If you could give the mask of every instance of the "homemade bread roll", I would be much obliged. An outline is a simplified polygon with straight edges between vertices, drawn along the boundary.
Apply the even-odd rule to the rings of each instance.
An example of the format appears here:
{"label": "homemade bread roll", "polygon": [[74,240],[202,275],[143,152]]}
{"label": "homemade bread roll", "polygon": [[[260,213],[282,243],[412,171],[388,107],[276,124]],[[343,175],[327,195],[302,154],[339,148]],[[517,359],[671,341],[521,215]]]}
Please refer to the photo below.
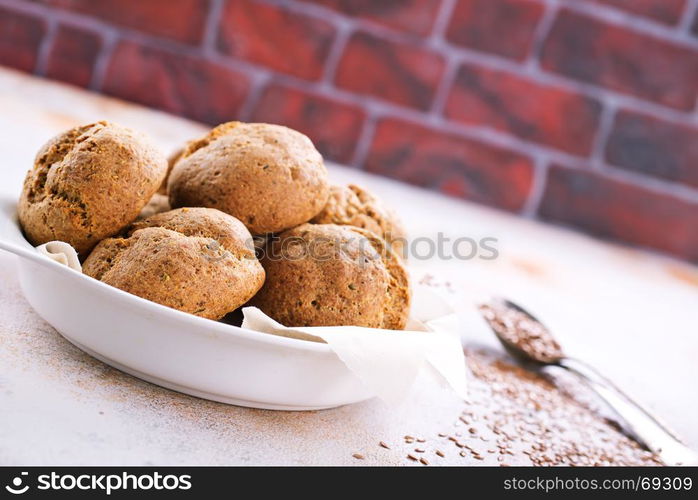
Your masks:
{"label": "homemade bread roll", "polygon": [[198,206],[216,208],[240,219],[254,235],[281,231],[308,221],[324,207],[329,191],[326,171],[321,155],[305,135],[283,126],[258,123],[229,122],[218,126],[199,140],[191,141],[176,161],[169,176],[168,189],[171,207]]}
{"label": "homemade bread roll", "polygon": [[158,214],[133,224],[122,237],[105,239],[96,246],[83,265],[83,273],[127,292],[175,309],[216,320],[248,301],[263,284],[265,273],[256,257],[251,235],[241,222],[233,217],[214,209],[202,208],[184,208]]}
{"label": "homemade bread roll", "polygon": [[404,329],[409,314],[410,296],[408,276],[401,259],[387,247],[383,239],[364,229],[330,224],[305,224],[284,232],[268,242],[261,260],[267,275],[265,284],[250,303],[285,326],[331,326],[350,325],[388,329]]}
{"label": "homemade bread roll", "polygon": [[27,173],[18,206],[19,221],[29,241],[35,245],[54,240],[68,242],[84,258],[101,239],[117,233],[134,220],[156,191],[166,174],[167,162],[164,156],[153,147],[145,137],[131,130],[112,123],[102,121],[69,130],[53,138],[41,148],[36,157],[33,168]]}

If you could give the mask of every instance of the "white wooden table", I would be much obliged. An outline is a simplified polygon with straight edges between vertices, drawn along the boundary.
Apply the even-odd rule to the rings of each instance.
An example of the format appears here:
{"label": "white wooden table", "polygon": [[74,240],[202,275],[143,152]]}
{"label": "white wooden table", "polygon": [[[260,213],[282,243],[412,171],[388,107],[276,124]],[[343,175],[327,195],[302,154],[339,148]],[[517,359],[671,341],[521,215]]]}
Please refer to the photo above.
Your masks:
{"label": "white wooden table", "polygon": [[[408,432],[428,433],[453,416],[460,402],[448,393],[421,384],[412,400],[394,409],[376,400],[333,410],[304,413],[285,413],[238,408],[188,397],[139,381],[90,358],[64,340],[29,307],[18,286],[14,256],[0,252],[0,464],[356,464],[353,453],[376,447],[377,440],[398,438]],[[698,268],[678,261],[604,243],[577,234],[444,197],[348,169],[333,167],[330,174],[337,182],[350,181],[368,186],[401,211],[412,236],[489,237],[498,238],[498,260],[412,260],[413,267],[448,277],[454,287],[468,294],[495,291],[521,302],[546,321],[570,353],[590,361],[660,415],[696,449],[698,443]],[[0,195],[17,196],[24,176],[38,147],[55,133],[75,125],[106,118],[147,132],[168,152],[203,130],[198,124],[0,68]],[[384,450],[379,454],[368,453],[363,463],[405,463],[403,452]],[[463,341],[496,345],[486,330],[466,329]]]}

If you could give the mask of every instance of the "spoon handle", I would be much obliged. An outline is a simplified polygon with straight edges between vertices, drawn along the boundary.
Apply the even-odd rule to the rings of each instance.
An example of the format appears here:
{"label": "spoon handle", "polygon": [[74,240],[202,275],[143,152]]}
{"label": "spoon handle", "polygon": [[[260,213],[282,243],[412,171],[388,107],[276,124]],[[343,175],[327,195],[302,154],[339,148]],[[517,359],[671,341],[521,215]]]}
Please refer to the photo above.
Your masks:
{"label": "spoon handle", "polygon": [[666,465],[698,465],[698,455],[679,441],[679,439],[652,415],[591,366],[576,359],[564,358],[557,365],[577,375],[590,387],[623,419],[635,438],[660,457]]}

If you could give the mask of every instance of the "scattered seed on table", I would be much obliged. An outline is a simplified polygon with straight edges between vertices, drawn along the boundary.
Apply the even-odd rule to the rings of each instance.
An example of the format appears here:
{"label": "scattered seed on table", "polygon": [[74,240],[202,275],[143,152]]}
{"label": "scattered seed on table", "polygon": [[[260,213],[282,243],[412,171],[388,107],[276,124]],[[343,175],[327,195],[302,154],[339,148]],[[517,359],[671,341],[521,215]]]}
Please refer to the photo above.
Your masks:
{"label": "scattered seed on table", "polygon": [[429,463],[423,456],[419,461],[424,465],[429,465]]}
{"label": "scattered seed on table", "polygon": [[362,454],[356,453],[355,452],[352,456],[356,459],[363,460],[365,458]]}
{"label": "scattered seed on table", "polygon": [[384,441],[380,441],[379,445],[384,448],[386,449],[390,449],[390,446],[386,443]]}
{"label": "scattered seed on table", "polygon": [[[514,465],[509,457],[520,456],[533,466],[568,465],[594,466],[607,465],[661,465],[659,459],[621,434],[607,422],[585,407],[569,403],[569,396],[549,382],[526,370],[481,352],[466,349],[465,354],[474,375],[473,396],[464,409],[453,415],[452,426],[442,428],[437,438],[453,442],[458,449],[454,449],[461,457],[492,463],[503,466]],[[445,458],[445,453],[432,447],[431,442],[429,446],[420,444],[407,455],[410,461],[422,463],[421,450],[427,448],[438,457]],[[414,435],[406,435],[404,439],[408,444],[430,442]],[[521,451],[513,446],[518,443],[523,445]]]}
{"label": "scattered seed on table", "polygon": [[415,448],[415,450],[414,451],[418,453],[424,453],[425,451],[425,449],[421,448]]}

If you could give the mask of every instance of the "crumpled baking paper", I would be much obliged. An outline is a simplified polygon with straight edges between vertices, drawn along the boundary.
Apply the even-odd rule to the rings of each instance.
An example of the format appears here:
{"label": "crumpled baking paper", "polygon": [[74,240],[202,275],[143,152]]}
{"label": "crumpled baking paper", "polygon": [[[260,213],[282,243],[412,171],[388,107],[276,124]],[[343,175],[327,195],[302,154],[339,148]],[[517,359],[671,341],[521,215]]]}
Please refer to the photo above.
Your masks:
{"label": "crumpled baking paper", "polygon": [[414,289],[412,310],[406,330],[400,331],[347,326],[323,327],[285,327],[254,307],[243,307],[244,320],[241,327],[271,334],[311,341],[325,342],[339,358],[363,383],[374,395],[390,404],[397,404],[406,398],[419,372],[424,369],[440,384],[450,386],[459,397],[466,398],[466,366],[459,334],[459,319],[447,302],[428,287],[418,284]]}
{"label": "crumpled baking paper", "polygon": [[81,265],[76,251],[70,244],[60,241],[52,241],[36,247],[36,250],[41,254],[53,260],[69,267],[77,271],[82,272]]}

